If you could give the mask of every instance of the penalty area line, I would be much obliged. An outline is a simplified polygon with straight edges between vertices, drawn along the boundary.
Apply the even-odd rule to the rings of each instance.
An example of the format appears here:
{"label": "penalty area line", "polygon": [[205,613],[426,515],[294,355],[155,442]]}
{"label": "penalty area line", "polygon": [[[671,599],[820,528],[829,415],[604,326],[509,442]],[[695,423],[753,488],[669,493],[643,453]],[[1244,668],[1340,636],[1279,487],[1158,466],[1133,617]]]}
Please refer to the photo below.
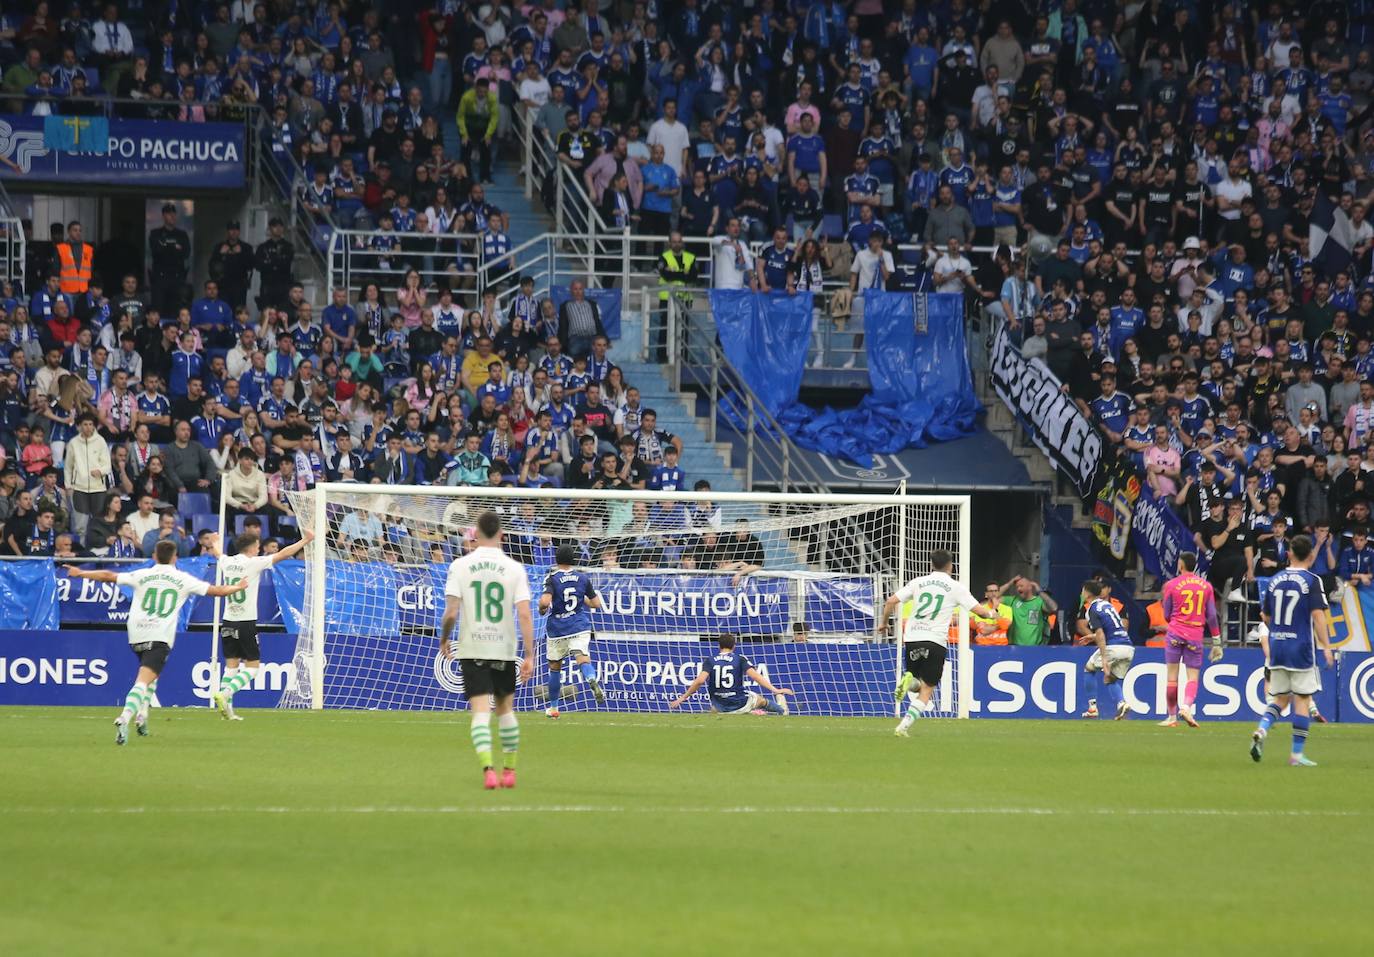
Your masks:
{"label": "penalty area line", "polygon": [[1374,816],[1374,810],[1304,809],[1141,808],[1079,809],[1040,807],[907,807],[816,805],[774,806],[637,806],[552,804],[546,805],[440,806],[373,805],[341,806],[287,806],[119,807],[15,807],[0,809],[0,816],[33,815],[201,815],[206,814],[319,815],[338,814],[377,815],[584,814],[638,814],[661,815],[677,814],[802,815],[894,815],[1076,817],[1122,817],[1293,818],[1358,818]]}

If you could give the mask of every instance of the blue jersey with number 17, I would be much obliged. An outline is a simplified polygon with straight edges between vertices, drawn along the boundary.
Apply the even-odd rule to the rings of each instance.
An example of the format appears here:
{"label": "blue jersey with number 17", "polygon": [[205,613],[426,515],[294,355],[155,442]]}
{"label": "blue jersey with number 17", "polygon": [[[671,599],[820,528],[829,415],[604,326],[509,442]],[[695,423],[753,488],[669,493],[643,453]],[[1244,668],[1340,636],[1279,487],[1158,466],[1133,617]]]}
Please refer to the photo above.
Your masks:
{"label": "blue jersey with number 17", "polygon": [[549,637],[565,637],[591,631],[590,610],[585,602],[597,596],[589,576],[584,572],[569,570],[552,572],[546,580],[544,592],[551,597],[547,630]]}
{"label": "blue jersey with number 17", "polygon": [[1128,645],[1132,644],[1130,636],[1117,610],[1108,599],[1097,598],[1090,603],[1087,612],[1088,627],[1092,631],[1103,630],[1105,640],[1108,645],[1117,644]]}
{"label": "blue jersey with number 17", "polygon": [[708,694],[713,703],[724,710],[735,710],[741,708],[748,702],[750,693],[745,687],[748,672],[753,666],[747,657],[734,651],[721,651],[713,657],[704,659],[702,666],[707,675],[706,686]]}
{"label": "blue jersey with number 17", "polygon": [[1311,616],[1314,611],[1328,609],[1328,603],[1319,578],[1306,569],[1287,569],[1271,577],[1262,608],[1268,617],[1269,640],[1268,666],[1272,669],[1300,671],[1316,666],[1316,645]]}

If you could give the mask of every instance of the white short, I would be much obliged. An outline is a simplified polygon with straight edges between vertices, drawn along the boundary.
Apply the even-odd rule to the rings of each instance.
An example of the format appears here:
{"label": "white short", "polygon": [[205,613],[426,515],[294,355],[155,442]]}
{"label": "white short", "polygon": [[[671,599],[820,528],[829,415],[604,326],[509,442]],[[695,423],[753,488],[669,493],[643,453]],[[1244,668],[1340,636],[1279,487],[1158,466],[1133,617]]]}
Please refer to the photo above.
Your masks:
{"label": "white short", "polygon": [[547,660],[551,662],[560,661],[572,654],[587,656],[592,633],[588,631],[583,631],[568,636],[547,638]]}
{"label": "white short", "polygon": [[[1133,645],[1112,644],[1106,646],[1109,673],[1119,680],[1124,678],[1132,664],[1135,650]],[[1088,660],[1086,667],[1087,672],[1096,672],[1102,669],[1102,649],[1096,649]]]}
{"label": "white short", "polygon": [[711,705],[712,709],[723,714],[749,714],[756,710],[762,709],[767,702],[766,698],[757,693],[750,692],[748,695],[748,700],[746,704],[740,708],[735,710],[723,710],[717,706],[713,701]]}
{"label": "white short", "polygon": [[1317,693],[1322,687],[1319,670],[1315,667],[1300,670],[1270,669],[1268,687],[1270,695],[1292,694],[1308,696]]}

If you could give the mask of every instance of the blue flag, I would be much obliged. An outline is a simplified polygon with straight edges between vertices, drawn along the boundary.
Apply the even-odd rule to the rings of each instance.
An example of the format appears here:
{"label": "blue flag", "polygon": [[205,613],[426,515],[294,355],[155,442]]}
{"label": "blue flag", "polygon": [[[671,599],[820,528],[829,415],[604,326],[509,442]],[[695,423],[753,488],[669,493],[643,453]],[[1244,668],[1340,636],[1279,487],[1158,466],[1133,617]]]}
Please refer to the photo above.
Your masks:
{"label": "blue flag", "polygon": [[108,153],[109,139],[109,120],[103,117],[49,115],[44,118],[44,145],[48,150],[71,154],[90,154],[103,155]]}

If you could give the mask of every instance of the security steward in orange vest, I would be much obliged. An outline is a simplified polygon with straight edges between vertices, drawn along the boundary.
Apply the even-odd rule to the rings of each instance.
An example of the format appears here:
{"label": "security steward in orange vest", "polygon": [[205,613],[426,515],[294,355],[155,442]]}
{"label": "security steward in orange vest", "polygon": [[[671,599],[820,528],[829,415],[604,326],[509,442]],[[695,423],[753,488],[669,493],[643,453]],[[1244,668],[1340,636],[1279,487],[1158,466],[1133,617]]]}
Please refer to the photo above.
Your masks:
{"label": "security steward in orange vest", "polygon": [[55,250],[61,291],[71,296],[80,296],[86,293],[91,282],[94,251],[93,246],[82,241],[82,224],[76,220],[68,224],[68,237],[66,241],[56,244]]}

